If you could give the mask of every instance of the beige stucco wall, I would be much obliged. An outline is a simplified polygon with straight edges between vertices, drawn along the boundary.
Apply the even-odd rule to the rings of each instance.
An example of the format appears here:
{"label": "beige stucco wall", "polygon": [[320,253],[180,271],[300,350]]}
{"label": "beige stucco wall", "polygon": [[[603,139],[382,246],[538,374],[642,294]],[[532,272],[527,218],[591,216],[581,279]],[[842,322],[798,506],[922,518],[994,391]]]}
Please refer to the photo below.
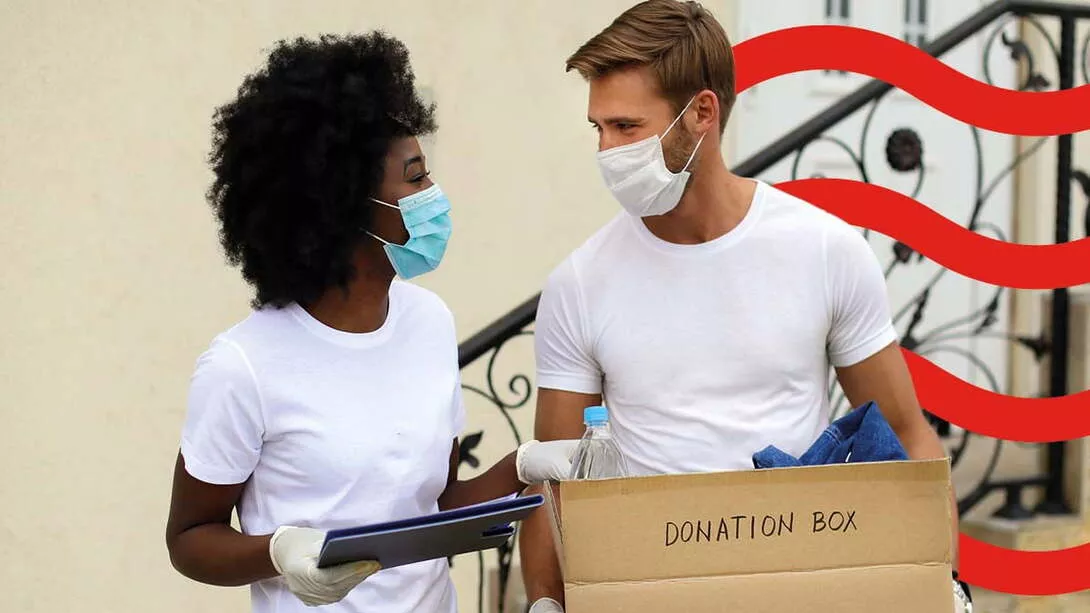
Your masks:
{"label": "beige stucco wall", "polygon": [[[161,537],[189,373],[197,356],[214,334],[245,315],[250,291],[223,262],[203,193],[210,177],[205,165],[211,112],[262,59],[261,50],[280,37],[383,27],[408,42],[421,84],[432,89],[440,110],[441,133],[429,146],[433,171],[454,201],[455,239],[441,269],[420,282],[447,298],[464,338],[535,292],[549,269],[615,211],[594,167],[595,136],[585,122],[585,89],[578,77],[563,73],[563,59],[577,44],[604,25],[633,0],[531,0],[360,2],[338,0],[237,2],[232,0],[62,2],[58,0],[9,0],[0,4],[0,255],[0,319],[0,512],[0,609],[3,613],[245,611],[247,593],[192,584],[170,569]],[[476,560],[463,557],[454,569],[464,611],[476,610]],[[498,412],[471,398],[470,428],[503,432]],[[528,372],[532,364],[525,342],[504,359],[500,370]],[[513,440],[494,434],[482,446],[481,457],[490,461],[513,447]],[[516,419],[527,429],[533,415],[528,407]],[[705,3],[722,14],[729,0]],[[483,383],[476,369],[467,374],[467,383]]]}

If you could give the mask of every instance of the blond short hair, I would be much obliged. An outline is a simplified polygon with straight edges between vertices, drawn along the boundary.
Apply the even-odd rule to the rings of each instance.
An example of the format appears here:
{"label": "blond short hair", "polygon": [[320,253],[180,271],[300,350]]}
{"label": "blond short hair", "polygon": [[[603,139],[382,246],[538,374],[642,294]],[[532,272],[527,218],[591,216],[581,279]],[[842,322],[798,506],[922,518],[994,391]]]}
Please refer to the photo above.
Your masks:
{"label": "blond short hair", "polygon": [[625,11],[607,27],[584,44],[567,60],[566,71],[576,70],[587,80],[603,76],[612,71],[634,66],[648,65],[657,79],[661,93],[679,112],[693,95],[705,89],[716,93],[720,106],[720,133],[724,129],[736,97],[734,57],[729,39],[721,24],[699,2],[675,0],[646,0]]}

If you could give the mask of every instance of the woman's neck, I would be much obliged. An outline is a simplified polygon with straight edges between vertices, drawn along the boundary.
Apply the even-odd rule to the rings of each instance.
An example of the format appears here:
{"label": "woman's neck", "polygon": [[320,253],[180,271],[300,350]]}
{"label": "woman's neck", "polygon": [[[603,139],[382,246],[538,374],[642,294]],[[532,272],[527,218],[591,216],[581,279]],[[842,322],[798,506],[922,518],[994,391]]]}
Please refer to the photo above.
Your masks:
{"label": "woman's neck", "polygon": [[325,325],[340,331],[351,333],[367,333],[377,331],[386,320],[389,308],[389,291],[393,276],[385,275],[381,276],[360,274],[348,285],[347,292],[341,288],[333,288],[325,292],[320,298],[309,304],[301,306],[313,317]]}

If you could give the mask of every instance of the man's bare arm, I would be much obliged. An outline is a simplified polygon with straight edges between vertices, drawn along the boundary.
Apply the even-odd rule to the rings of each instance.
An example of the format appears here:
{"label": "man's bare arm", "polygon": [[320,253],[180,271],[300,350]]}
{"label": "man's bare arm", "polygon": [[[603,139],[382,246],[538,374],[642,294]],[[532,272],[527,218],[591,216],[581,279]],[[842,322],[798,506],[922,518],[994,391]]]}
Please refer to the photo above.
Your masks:
{"label": "man's bare arm", "polygon": [[[528,602],[532,603],[541,598],[550,597],[563,605],[564,599],[563,583],[555,550],[547,508],[539,508],[521,523],[519,539],[520,561]],[[535,423],[535,439],[542,441],[580,438],[585,430],[582,421],[583,408],[601,404],[601,396],[546,389],[538,389]],[[542,486],[532,486],[526,494],[542,493]]]}
{"label": "man's bare arm", "polygon": [[[936,432],[928,422],[918,402],[912,379],[898,344],[892,343],[874,355],[855,365],[837,369],[838,379],[847,398],[854,408],[871,401],[875,402],[912,459],[940,459],[948,456]],[[956,496],[952,496],[953,561],[957,569],[957,550],[959,525]]]}

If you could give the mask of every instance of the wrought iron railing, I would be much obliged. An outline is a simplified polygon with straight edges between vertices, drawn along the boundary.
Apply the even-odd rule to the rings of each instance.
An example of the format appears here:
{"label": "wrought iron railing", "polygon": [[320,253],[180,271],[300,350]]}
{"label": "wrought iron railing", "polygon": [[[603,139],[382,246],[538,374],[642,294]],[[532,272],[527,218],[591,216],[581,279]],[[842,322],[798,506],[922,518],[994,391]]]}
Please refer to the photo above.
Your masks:
{"label": "wrought iron railing", "polygon": [[[938,58],[973,36],[992,27],[983,54],[985,81],[992,82],[986,65],[1000,44],[1022,68],[1020,91],[1042,91],[1073,88],[1080,81],[1090,84],[1090,34],[1078,42],[1075,29],[1079,20],[1090,20],[1090,4],[1000,0],[980,10],[922,48],[927,53]],[[984,307],[920,332],[933,290],[948,271],[943,267],[893,315],[901,330],[901,345],[926,357],[944,353],[960,356],[981,373],[992,391],[1006,393],[994,372],[972,352],[950,344],[954,340],[978,336],[996,336],[1031,350],[1037,359],[1050,356],[1048,396],[1062,396],[1068,392],[1068,291],[1063,287],[1052,291],[1050,329],[1035,336],[1016,336],[993,330],[1005,288],[998,287]],[[792,178],[798,178],[799,161],[811,143],[829,141],[847,154],[861,181],[871,182],[874,176],[863,154],[875,109],[895,87],[875,79],[835,103],[733,168],[737,175],[755,177],[793,156]],[[511,414],[526,407],[534,393],[530,376],[521,373],[498,382],[497,362],[506,346],[515,339],[532,335],[539,295],[534,296],[462,343],[458,351],[462,369],[486,359],[483,384],[463,383],[472,407],[472,396],[501,412],[515,442],[525,440]],[[1064,498],[1064,443],[1047,443],[1047,469],[1041,475],[1019,479],[994,479],[1003,442],[998,440],[976,487],[959,498],[959,510],[963,515],[996,490],[1006,491],[1006,500],[994,515],[1015,519],[1070,512]],[[1090,203],[1090,176],[1074,167],[1072,135],[1062,135],[1057,138],[1055,243],[1071,241],[1072,183],[1077,184]],[[997,185],[1040,150],[1049,137],[1038,138],[990,181],[985,181],[980,130],[969,125],[977,157],[976,191],[966,229],[1008,240],[1000,228],[979,220]],[[918,173],[912,196],[916,197],[925,180],[920,135],[910,128],[899,128],[888,135],[886,160],[893,171]],[[1041,36],[1059,68],[1055,86],[1021,34],[1010,36],[1003,28],[1015,19]],[[931,421],[940,435],[951,440],[951,461],[957,471],[973,433],[963,430],[957,438],[949,423],[931,416]],[[870,104],[857,147],[826,132]],[[515,540],[498,548],[498,610],[503,612]],[[924,258],[900,241],[893,246],[893,258],[886,271],[886,278]],[[461,446],[461,461],[475,468],[481,463],[474,454],[484,432],[468,435]],[[1023,503],[1023,491],[1028,488],[1043,488],[1041,503],[1031,511]],[[478,589],[479,611],[484,611],[485,553],[480,553],[477,560],[480,573]],[[1053,18],[1059,21],[1059,45],[1040,20]],[[834,395],[835,385],[829,389],[835,412],[847,409],[843,395]],[[1090,236],[1090,209],[1084,231]]]}

